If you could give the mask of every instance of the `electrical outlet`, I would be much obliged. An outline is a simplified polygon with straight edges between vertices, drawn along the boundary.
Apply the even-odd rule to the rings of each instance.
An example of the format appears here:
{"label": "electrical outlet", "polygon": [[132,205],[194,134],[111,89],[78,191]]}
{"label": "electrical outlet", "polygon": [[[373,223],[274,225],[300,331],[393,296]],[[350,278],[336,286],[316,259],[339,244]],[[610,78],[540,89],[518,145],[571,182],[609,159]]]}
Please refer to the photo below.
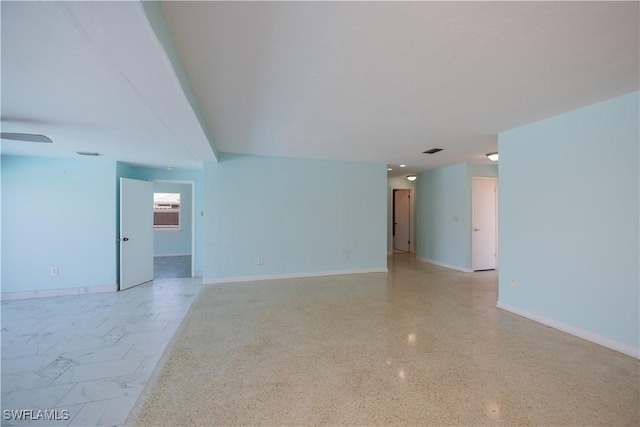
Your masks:
{"label": "electrical outlet", "polygon": [[54,266],[50,267],[50,275],[53,276],[57,276],[59,271],[59,270],[57,266]]}
{"label": "electrical outlet", "polygon": [[257,264],[259,265],[263,265],[264,263],[264,261],[262,257],[261,257],[257,259]]}
{"label": "electrical outlet", "polygon": [[512,288],[516,288],[517,286],[517,281],[515,279],[511,279],[510,282],[510,287]]}

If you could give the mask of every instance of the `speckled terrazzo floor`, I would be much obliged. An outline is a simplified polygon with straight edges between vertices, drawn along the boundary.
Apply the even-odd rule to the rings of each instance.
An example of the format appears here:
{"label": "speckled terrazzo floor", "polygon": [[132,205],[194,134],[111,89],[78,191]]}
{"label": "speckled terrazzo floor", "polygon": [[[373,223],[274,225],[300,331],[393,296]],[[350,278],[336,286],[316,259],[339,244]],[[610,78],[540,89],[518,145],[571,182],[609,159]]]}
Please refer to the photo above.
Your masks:
{"label": "speckled terrazzo floor", "polygon": [[127,421],[129,425],[571,425],[619,426],[640,424],[640,361],[495,308],[497,293],[496,272],[460,273],[420,262],[408,255],[393,255],[390,273],[308,278],[205,286],[188,314]]}

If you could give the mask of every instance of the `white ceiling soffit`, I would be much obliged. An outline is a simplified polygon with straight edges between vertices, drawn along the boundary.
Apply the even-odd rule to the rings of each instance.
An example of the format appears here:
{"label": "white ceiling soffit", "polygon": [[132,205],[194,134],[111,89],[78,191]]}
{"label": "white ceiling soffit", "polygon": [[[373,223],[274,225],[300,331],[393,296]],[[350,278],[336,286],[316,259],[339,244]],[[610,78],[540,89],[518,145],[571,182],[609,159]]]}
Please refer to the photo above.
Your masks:
{"label": "white ceiling soffit", "polygon": [[[497,149],[496,133],[639,89],[639,2],[162,2],[163,11],[219,151],[226,152],[408,164],[403,171],[422,170],[460,162],[489,162],[484,155]],[[434,155],[420,154],[434,146],[445,150]]]}
{"label": "white ceiling soffit", "polygon": [[2,140],[2,154],[70,157],[77,151],[98,152],[109,158],[148,166],[200,167],[203,161],[216,161],[215,154],[191,104],[183,91],[180,79],[159,38],[154,32],[141,2],[5,2],[1,3],[2,67],[2,131],[44,134],[53,139],[53,144],[37,144]]}

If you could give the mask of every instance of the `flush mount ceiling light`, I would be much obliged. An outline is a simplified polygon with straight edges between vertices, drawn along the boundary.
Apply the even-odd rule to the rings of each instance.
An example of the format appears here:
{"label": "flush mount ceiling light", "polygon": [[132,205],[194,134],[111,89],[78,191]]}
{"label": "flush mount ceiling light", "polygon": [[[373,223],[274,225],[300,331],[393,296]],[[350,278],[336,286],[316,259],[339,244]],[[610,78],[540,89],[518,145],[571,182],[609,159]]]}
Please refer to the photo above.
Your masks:
{"label": "flush mount ceiling light", "polygon": [[417,177],[415,174],[411,174],[413,175],[408,175],[407,174],[406,179],[413,182],[414,181],[418,178]]}
{"label": "flush mount ceiling light", "polygon": [[494,153],[489,153],[485,155],[489,158],[489,160],[494,161],[498,161],[499,157],[498,152],[492,152]]}
{"label": "flush mount ceiling light", "polygon": [[81,151],[77,151],[75,152],[79,155],[86,156],[101,156],[101,154],[97,152],[89,152]]}

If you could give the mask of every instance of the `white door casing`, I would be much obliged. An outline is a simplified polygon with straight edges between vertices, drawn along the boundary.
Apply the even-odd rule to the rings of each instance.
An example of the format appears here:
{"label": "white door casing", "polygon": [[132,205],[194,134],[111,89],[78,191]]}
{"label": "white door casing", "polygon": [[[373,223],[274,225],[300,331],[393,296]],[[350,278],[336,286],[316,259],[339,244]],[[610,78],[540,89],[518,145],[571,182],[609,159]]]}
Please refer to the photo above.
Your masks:
{"label": "white door casing", "polygon": [[473,177],[472,184],[472,270],[490,270],[497,268],[497,179],[493,177]]}
{"label": "white door casing", "polygon": [[158,179],[152,179],[151,182],[155,184],[167,183],[168,184],[174,184],[189,185],[191,193],[191,230],[189,231],[191,235],[191,277],[196,277],[195,260],[196,256],[195,249],[195,243],[196,237],[195,233],[196,217],[196,208],[195,181],[187,180],[180,180]]}
{"label": "white door casing", "polygon": [[153,183],[149,182],[125,178],[120,178],[120,236],[119,240],[120,248],[120,291],[125,289],[153,280]]}

